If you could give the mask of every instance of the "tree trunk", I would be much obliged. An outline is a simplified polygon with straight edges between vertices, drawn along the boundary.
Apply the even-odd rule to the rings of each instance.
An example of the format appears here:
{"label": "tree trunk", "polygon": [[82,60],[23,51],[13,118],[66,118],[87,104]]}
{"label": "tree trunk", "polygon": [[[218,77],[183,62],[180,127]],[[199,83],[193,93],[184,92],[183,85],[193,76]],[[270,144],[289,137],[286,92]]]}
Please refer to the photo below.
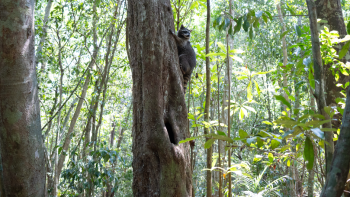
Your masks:
{"label": "tree trunk", "polygon": [[[328,22],[326,23],[320,23],[321,26],[327,26],[330,31],[336,30],[339,34],[342,39],[347,34],[342,11],[340,0],[315,0],[316,6],[317,17]],[[327,106],[336,106],[335,98],[343,98],[343,95],[341,94],[342,88],[337,86],[338,82],[344,84],[349,81],[349,77],[344,75],[339,71],[339,79],[337,82],[330,69],[334,65],[330,64],[325,66],[325,80],[326,102]],[[341,124],[341,119],[342,117],[340,113],[333,115],[332,127],[338,129]],[[345,63],[350,60],[350,56],[348,52],[341,61]],[[344,43],[335,46],[334,48],[339,52],[344,44]],[[345,190],[350,190],[350,184],[346,185]],[[350,193],[343,192],[346,197],[350,197]]]}
{"label": "tree trunk", "polygon": [[19,0],[17,1],[1,1],[0,6],[0,93],[0,142],[2,173],[1,190],[2,196],[44,196],[45,190],[45,174],[44,151],[41,129],[40,114],[38,95],[38,87],[35,66],[34,33],[34,0]]}
{"label": "tree trunk", "polygon": [[[342,39],[347,34],[342,11],[340,0],[315,0],[316,7],[317,17],[324,20],[329,22],[325,23],[320,23],[321,26],[327,26],[330,31],[336,30],[339,34]],[[332,104],[336,104],[335,99],[341,97],[339,98],[343,98],[343,95],[341,93],[342,88],[335,85],[339,83],[344,84],[349,81],[349,77],[339,73],[339,79],[337,82],[330,69],[334,65],[330,64],[325,66],[325,83],[326,99],[326,103],[329,107]],[[339,128],[340,124],[341,116],[334,116],[338,119],[336,121],[332,121],[334,128]],[[341,60],[345,63],[350,60],[350,56],[347,55]],[[344,43],[335,46],[334,48],[339,52]]]}
{"label": "tree trunk", "polygon": [[327,177],[326,183],[323,189],[321,196],[324,197],[339,197],[342,195],[349,171],[350,157],[349,151],[350,149],[350,92],[350,88],[348,88],[347,93],[346,106],[344,111],[343,116],[340,134],[336,145],[334,157],[332,163],[331,169]]}
{"label": "tree trunk", "polygon": [[[327,107],[326,103],[324,91],[324,72],[322,64],[322,59],[321,55],[320,48],[319,34],[317,28],[317,21],[316,8],[314,0],[307,0],[307,4],[308,8],[310,22],[311,36],[312,45],[313,59],[314,71],[315,87],[315,91],[314,95],[316,98],[318,110],[328,121],[330,119],[329,115],[325,112],[324,107]],[[328,143],[325,143],[326,170],[326,177],[330,170],[333,156],[334,149],[333,136],[333,132],[325,132],[325,141]],[[329,122],[324,124],[323,123],[323,128],[332,128],[331,123]]]}
{"label": "tree trunk", "polygon": [[183,80],[178,61],[177,49],[174,38],[168,33],[169,29],[174,30],[174,22],[172,10],[169,0],[160,0],[156,1],[142,0],[128,0],[128,19],[127,26],[129,34],[130,54],[130,65],[132,70],[133,86],[133,130],[132,134],[133,138],[133,196],[191,196],[192,190],[191,182],[192,177],[190,161],[190,148],[189,143],[179,144],[179,141],[189,137],[190,135],[187,129],[187,110],[183,90]]}
{"label": "tree trunk", "polygon": [[[287,51],[286,36],[285,34],[282,38],[282,42],[283,60],[283,67],[286,68],[288,62]],[[286,31],[286,27],[283,20],[283,17],[281,9],[281,3],[280,3],[276,5],[278,13],[280,22],[282,25],[282,33]],[[283,72],[283,79],[282,86],[283,84],[283,89],[288,87],[287,80],[287,76],[285,72]],[[286,93],[286,91],[283,91],[283,97],[288,101],[289,99]],[[283,110],[287,112],[289,114],[286,109],[286,107],[287,106],[283,105]]]}
{"label": "tree trunk", "polygon": [[[210,78],[211,80],[210,67],[210,58],[206,56],[206,100],[204,112],[204,120],[209,123],[209,114],[211,91],[211,85]],[[210,53],[209,49],[210,35],[210,0],[207,0],[207,13],[206,34],[206,54]],[[207,192],[207,197],[211,197],[212,195],[212,174],[211,170],[207,170],[206,172]],[[211,147],[207,149],[207,169],[211,169],[212,167],[212,152],[213,150],[212,145]],[[210,133],[210,129],[208,128],[204,128],[204,134],[208,134]],[[206,140],[210,140],[207,137]]]}

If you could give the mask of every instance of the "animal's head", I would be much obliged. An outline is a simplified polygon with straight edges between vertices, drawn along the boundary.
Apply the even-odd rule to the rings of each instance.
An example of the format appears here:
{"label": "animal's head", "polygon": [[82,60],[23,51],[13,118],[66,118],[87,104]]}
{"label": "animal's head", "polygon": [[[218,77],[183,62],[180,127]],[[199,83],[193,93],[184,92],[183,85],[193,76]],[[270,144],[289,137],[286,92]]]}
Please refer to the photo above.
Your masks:
{"label": "animal's head", "polygon": [[180,30],[178,32],[178,37],[182,38],[183,39],[189,40],[190,39],[190,35],[192,30],[190,30],[186,28],[182,25],[181,24]]}

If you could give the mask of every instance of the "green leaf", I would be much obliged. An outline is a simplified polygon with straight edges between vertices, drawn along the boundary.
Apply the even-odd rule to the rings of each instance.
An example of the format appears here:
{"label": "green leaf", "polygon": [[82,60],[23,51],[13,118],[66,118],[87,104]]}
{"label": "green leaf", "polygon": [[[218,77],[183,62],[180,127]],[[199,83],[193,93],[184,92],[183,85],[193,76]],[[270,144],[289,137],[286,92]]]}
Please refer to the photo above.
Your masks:
{"label": "green leaf", "polygon": [[237,77],[238,80],[240,80],[248,78],[247,76],[241,76]]}
{"label": "green leaf", "polygon": [[241,120],[243,120],[244,116],[244,112],[243,108],[240,109],[239,118]]}
{"label": "green leaf", "polygon": [[250,28],[249,33],[249,38],[252,39],[253,39],[253,28]]}
{"label": "green leaf", "polygon": [[252,88],[251,81],[249,81],[247,88],[247,97],[248,101],[251,101],[253,98],[252,92]]}
{"label": "green leaf", "polygon": [[260,26],[259,19],[257,17],[254,23],[253,22],[253,27],[256,28],[258,28]]}
{"label": "green leaf", "polygon": [[305,145],[304,150],[304,158],[306,162],[307,160],[307,162],[306,166],[308,170],[312,170],[314,161],[314,153],[313,146],[312,142],[309,137],[306,137]]}
{"label": "green leaf", "polygon": [[229,142],[229,143],[233,143],[233,140],[229,137],[223,135],[211,134],[212,137],[216,139],[218,139]]}
{"label": "green leaf", "polygon": [[299,25],[295,25],[295,31],[298,37],[300,37],[302,33],[301,32],[300,26]]}
{"label": "green leaf", "polygon": [[189,113],[188,114],[188,119],[193,120],[195,120],[195,118],[193,114]]}
{"label": "green leaf", "polygon": [[247,18],[244,22],[243,27],[244,31],[248,32],[249,26],[250,28],[250,24]]}
{"label": "green leaf", "polygon": [[247,132],[241,129],[240,128],[239,133],[240,138],[244,138],[248,137],[248,136]]}
{"label": "green leaf", "polygon": [[270,12],[266,11],[263,12],[266,13],[270,19],[271,21],[273,18]]}
{"label": "green leaf", "polygon": [[287,34],[291,31],[289,30],[287,30],[280,35],[280,39],[281,39]]}
{"label": "green leaf", "polygon": [[232,23],[231,23],[228,30],[228,34],[233,35]]}
{"label": "green leaf", "polygon": [[204,136],[202,135],[203,136],[199,136],[187,138],[179,142],[179,144],[180,144],[191,141],[192,140],[198,139],[199,138]]}
{"label": "green leaf", "polygon": [[334,132],[338,130],[335,128],[322,128],[321,131],[326,132]]}
{"label": "green leaf", "polygon": [[271,164],[273,162],[274,158],[274,157],[272,153],[268,153],[268,158]]}
{"label": "green leaf", "polygon": [[291,110],[291,104],[281,95],[275,95],[275,98],[280,101],[284,104],[287,105]]}
{"label": "green leaf", "polygon": [[262,147],[263,145],[263,140],[259,137],[257,137],[257,142],[258,148]]}
{"label": "green leaf", "polygon": [[205,150],[206,149],[209,149],[212,145],[214,143],[215,139],[210,139],[206,141],[204,145]]}
{"label": "green leaf", "polygon": [[267,121],[262,121],[262,123],[269,125],[273,125],[271,122]]}
{"label": "green leaf", "polygon": [[346,43],[343,47],[339,53],[339,59],[342,59],[347,53],[350,45],[350,41],[346,42]]}
{"label": "green leaf", "polygon": [[267,23],[268,18],[267,17],[266,15],[262,15],[262,17],[265,23]]}
{"label": "green leaf", "polygon": [[292,145],[286,145],[281,148],[281,152],[283,152],[292,147],[290,146]]}
{"label": "green leaf", "polygon": [[257,82],[254,80],[255,85],[259,96],[260,96],[261,91]]}
{"label": "green leaf", "polygon": [[227,52],[226,49],[225,45],[220,42],[217,43],[219,47],[222,51],[226,53]]}
{"label": "green leaf", "polygon": [[223,28],[225,30],[231,23],[230,24],[230,19],[229,18],[225,18],[225,24]]}
{"label": "green leaf", "polygon": [[311,67],[310,65],[309,67],[309,81],[310,85],[314,90],[315,88],[315,82]]}
{"label": "green leaf", "polygon": [[236,26],[234,28],[234,34],[235,34],[240,31],[242,24],[243,17],[240,17],[240,19],[239,17],[237,21],[236,19]]}
{"label": "green leaf", "polygon": [[348,21],[347,28],[347,32],[350,36],[350,21]]}
{"label": "green leaf", "polygon": [[277,148],[279,146],[280,142],[274,139],[271,141],[271,143],[270,148],[273,149]]}
{"label": "green leaf", "polygon": [[218,130],[218,132],[217,130],[218,135],[226,136],[227,135],[223,132]]}

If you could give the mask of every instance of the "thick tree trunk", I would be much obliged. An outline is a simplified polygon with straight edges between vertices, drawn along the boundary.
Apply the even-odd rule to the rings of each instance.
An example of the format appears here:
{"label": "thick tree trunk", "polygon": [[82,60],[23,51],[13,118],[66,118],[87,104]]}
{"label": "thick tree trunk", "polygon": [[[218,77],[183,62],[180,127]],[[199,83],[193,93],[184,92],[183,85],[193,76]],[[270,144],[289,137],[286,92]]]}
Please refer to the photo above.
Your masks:
{"label": "thick tree trunk", "polygon": [[0,111],[0,139],[1,161],[2,167],[1,196],[15,196],[19,197],[36,196],[44,196],[45,190],[45,174],[44,151],[41,129],[40,114],[38,95],[38,87],[35,67],[34,34],[34,0],[20,0],[16,1],[1,1],[0,4]]}
{"label": "thick tree trunk", "polygon": [[[336,30],[339,34],[342,39],[347,34],[342,11],[340,0],[315,0],[316,6],[317,17],[328,22],[326,23],[321,23],[321,26],[327,26],[330,31]],[[336,104],[335,98],[342,98],[343,96],[341,93],[343,87],[338,87],[337,84],[340,83],[344,84],[349,81],[349,77],[344,75],[339,71],[339,79],[337,82],[330,69],[334,65],[330,64],[325,66],[325,80],[326,102],[327,106],[335,106]],[[341,118],[342,118],[341,114],[335,114],[332,121],[332,127],[338,129],[341,124]],[[350,56],[348,51],[348,54],[341,60],[345,63],[350,60]],[[339,52],[342,47],[345,43],[339,44],[333,47]],[[345,188],[345,190],[350,190],[350,183]],[[344,193],[345,196],[349,197],[350,193]]]}
{"label": "thick tree trunk", "polygon": [[190,148],[189,143],[179,144],[179,141],[189,137],[190,135],[187,129],[187,110],[184,97],[183,88],[183,81],[178,61],[177,50],[174,38],[168,33],[169,29],[174,30],[174,22],[172,10],[169,0],[160,0],[156,1],[142,0],[128,0],[128,26],[130,50],[130,65],[132,70],[133,86],[133,170],[133,193],[135,197],[142,196],[191,196],[192,192],[191,180],[192,178],[190,158]]}
{"label": "thick tree trunk", "polygon": [[344,190],[344,186],[347,180],[347,177],[349,172],[350,156],[349,152],[350,148],[350,92],[350,88],[348,88],[347,93],[346,106],[344,111],[343,116],[340,134],[336,145],[334,157],[332,162],[332,166],[328,176],[321,196],[324,197],[340,197]]}
{"label": "thick tree trunk", "polygon": [[[322,19],[328,23],[320,23],[320,25],[328,27],[330,31],[336,30],[339,34],[342,39],[346,34],[347,36],[346,27],[344,21],[340,0],[316,0],[315,2],[316,6],[317,18]],[[334,64],[329,64],[325,66],[324,70],[325,80],[326,102],[327,106],[336,105],[335,98],[343,98],[343,95],[341,94],[342,88],[337,86],[338,82],[344,84],[349,81],[349,77],[344,75],[339,71],[339,79],[340,80],[336,81],[334,76],[333,76],[331,68]],[[336,114],[332,121],[333,128],[339,129],[341,123],[341,114]],[[346,55],[342,60],[343,64],[350,60],[350,55]],[[339,52],[342,47],[344,43],[335,46],[334,48]]]}
{"label": "thick tree trunk", "polygon": [[[311,34],[312,48],[313,56],[314,74],[314,78],[316,82],[314,95],[316,98],[318,110],[326,119],[330,119],[329,115],[325,112],[324,107],[326,107],[326,101],[324,91],[324,72],[322,64],[322,60],[320,48],[319,34],[317,28],[317,21],[316,8],[314,0],[307,0],[307,4],[308,8],[310,23]],[[325,143],[326,170],[327,175],[330,170],[333,156],[334,152],[333,133],[331,132],[325,132],[325,141],[328,143]],[[330,122],[323,124],[323,128],[333,128]]]}

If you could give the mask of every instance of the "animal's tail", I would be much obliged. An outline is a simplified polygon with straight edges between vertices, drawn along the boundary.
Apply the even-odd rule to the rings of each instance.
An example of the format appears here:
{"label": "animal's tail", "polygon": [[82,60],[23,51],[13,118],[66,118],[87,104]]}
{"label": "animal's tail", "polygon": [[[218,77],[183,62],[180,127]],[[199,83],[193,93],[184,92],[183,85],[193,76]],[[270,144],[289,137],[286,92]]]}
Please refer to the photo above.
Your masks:
{"label": "animal's tail", "polygon": [[183,76],[184,80],[184,93],[186,93],[187,85],[190,80],[191,76],[192,75],[185,75]]}

